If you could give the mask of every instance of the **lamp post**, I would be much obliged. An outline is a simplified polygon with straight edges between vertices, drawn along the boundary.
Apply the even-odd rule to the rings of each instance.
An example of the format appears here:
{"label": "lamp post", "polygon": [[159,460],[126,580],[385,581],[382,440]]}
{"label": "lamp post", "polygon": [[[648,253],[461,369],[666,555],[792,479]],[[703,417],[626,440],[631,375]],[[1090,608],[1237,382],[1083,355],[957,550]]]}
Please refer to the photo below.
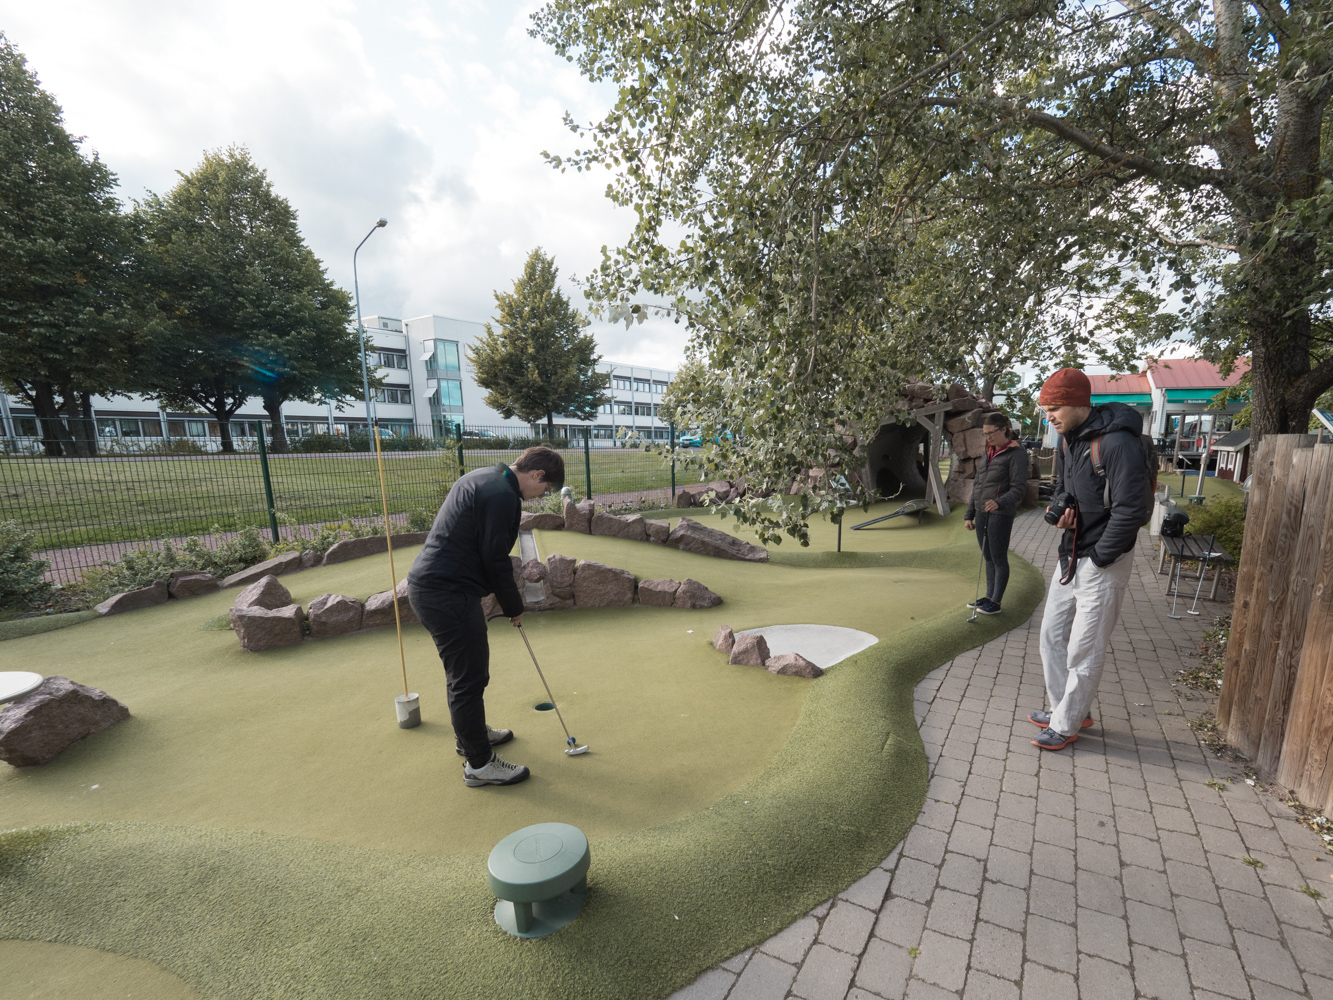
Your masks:
{"label": "lamp post", "polygon": [[354,250],[353,259],[354,281],[354,295],[358,332],[362,350],[361,355],[363,378],[363,390],[366,407],[366,414],[368,426],[368,432],[378,433],[377,422],[373,416],[372,402],[369,395],[368,378],[368,373],[366,361],[366,342],[359,301],[359,289],[356,260],[359,250],[375,231],[386,226],[388,220],[381,217]]}

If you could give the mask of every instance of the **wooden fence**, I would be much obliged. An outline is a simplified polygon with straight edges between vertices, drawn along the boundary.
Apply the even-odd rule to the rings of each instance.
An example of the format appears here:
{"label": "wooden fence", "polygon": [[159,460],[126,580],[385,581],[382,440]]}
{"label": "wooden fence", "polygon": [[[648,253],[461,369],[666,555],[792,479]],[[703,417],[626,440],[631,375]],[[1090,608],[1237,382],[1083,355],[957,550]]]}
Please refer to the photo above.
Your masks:
{"label": "wooden fence", "polygon": [[1317,443],[1314,435],[1275,435],[1264,438],[1257,448],[1223,684],[1217,714],[1225,740],[1253,760],[1258,772],[1296,794],[1307,805],[1327,812],[1333,809],[1333,444]]}

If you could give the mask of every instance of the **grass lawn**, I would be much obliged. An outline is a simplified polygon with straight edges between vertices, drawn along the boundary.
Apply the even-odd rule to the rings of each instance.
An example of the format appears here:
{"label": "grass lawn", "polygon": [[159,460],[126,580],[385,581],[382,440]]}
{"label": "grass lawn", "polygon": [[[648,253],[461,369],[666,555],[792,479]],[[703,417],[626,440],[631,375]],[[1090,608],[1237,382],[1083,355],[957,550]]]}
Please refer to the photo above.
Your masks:
{"label": "grass lawn", "polygon": [[[0,520],[12,520],[37,533],[39,550],[105,542],[168,538],[205,533],[216,523],[226,530],[269,523],[260,462],[256,455],[79,459],[0,459]],[[272,455],[269,461],[275,508],[297,525],[379,514],[381,507],[378,475],[373,455]],[[386,453],[383,458],[392,514],[419,508],[437,509],[444,491],[459,475],[456,451],[425,453]],[[631,449],[599,449],[589,454],[594,492],[605,493],[669,487],[672,475],[658,456]],[[587,485],[582,450],[565,451],[568,482],[581,494]],[[464,451],[466,470],[515,459],[519,453]]]}

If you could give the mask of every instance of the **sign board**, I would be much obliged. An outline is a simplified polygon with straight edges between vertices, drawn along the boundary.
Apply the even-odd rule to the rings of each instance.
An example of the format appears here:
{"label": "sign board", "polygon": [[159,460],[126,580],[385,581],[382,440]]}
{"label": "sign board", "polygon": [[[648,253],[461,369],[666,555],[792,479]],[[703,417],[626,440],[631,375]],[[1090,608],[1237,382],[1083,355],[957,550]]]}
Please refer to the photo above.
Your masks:
{"label": "sign board", "polygon": [[1333,432],[1333,411],[1320,409],[1314,409],[1313,413],[1327,429]]}

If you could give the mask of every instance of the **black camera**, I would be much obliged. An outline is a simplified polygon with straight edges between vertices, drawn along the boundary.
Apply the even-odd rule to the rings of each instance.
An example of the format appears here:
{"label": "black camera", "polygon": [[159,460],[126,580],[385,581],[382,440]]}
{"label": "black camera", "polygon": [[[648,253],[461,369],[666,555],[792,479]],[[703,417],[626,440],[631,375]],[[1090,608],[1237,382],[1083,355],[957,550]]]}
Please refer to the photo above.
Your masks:
{"label": "black camera", "polygon": [[1061,491],[1054,494],[1048,507],[1044,514],[1045,522],[1051,525],[1056,525],[1067,511],[1077,509],[1077,503],[1073,494],[1066,491]]}
{"label": "black camera", "polygon": [[1179,538],[1183,536],[1183,528],[1189,521],[1188,513],[1181,511],[1176,511],[1166,515],[1161,522],[1160,533],[1163,537]]}

